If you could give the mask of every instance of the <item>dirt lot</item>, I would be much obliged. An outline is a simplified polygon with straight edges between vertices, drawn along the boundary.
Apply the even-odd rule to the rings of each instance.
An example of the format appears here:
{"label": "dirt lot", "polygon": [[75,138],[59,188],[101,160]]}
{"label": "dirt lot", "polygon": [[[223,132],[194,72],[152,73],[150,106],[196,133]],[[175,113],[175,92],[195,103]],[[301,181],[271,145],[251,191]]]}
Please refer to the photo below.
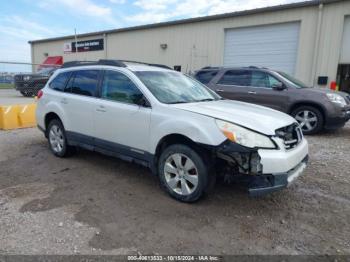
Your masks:
{"label": "dirt lot", "polygon": [[213,193],[196,204],[182,204],[170,198],[160,190],[157,180],[147,169],[94,153],[82,151],[70,159],[59,159],[52,156],[43,135],[37,129],[29,129],[13,131],[0,131],[0,254],[134,254],[138,252],[145,254],[350,254],[350,124],[347,127],[336,132],[309,137],[311,156],[310,164],[305,174],[290,188],[259,199],[251,198],[241,189],[236,186],[221,184],[217,185]]}

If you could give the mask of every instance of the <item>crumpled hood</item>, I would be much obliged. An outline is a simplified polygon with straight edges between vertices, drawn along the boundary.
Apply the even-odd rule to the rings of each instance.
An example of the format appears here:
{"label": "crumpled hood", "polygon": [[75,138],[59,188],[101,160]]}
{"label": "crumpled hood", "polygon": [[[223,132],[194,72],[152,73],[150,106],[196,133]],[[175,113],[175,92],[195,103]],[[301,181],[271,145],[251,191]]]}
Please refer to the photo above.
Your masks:
{"label": "crumpled hood", "polygon": [[200,114],[227,121],[268,135],[275,135],[275,130],[282,127],[287,126],[295,122],[294,118],[284,113],[265,107],[247,103],[229,100],[218,100],[220,101],[202,102],[195,103],[175,104],[170,106],[184,110]]}

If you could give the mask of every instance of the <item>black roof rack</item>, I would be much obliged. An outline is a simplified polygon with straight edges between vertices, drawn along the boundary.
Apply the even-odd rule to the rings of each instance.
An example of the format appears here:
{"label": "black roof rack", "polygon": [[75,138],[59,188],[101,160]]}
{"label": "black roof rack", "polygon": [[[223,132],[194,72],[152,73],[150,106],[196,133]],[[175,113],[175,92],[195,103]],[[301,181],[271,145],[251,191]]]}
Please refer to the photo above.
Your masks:
{"label": "black roof rack", "polygon": [[213,66],[215,67],[211,66],[206,66],[200,69],[202,70],[205,69],[203,70],[208,69],[219,69],[223,67]]}
{"label": "black roof rack", "polygon": [[101,59],[97,61],[75,61],[65,62],[61,67],[61,68],[65,68],[81,66],[90,65],[104,65],[120,67],[126,67],[128,66],[124,63],[135,63],[140,64],[157,67],[173,70],[173,69],[168,66],[160,64],[154,64],[142,62],[127,60],[113,60],[105,59]]}
{"label": "black roof rack", "polygon": [[173,70],[172,68],[166,65],[160,64],[156,64],[143,62],[130,60],[122,60],[122,62],[130,63],[134,63],[139,64],[151,66],[163,68]]}
{"label": "black roof rack", "polygon": [[158,64],[147,64],[150,66],[158,67],[171,70],[175,70],[174,69],[166,65]]}
{"label": "black roof rack", "polygon": [[61,68],[66,68],[79,66],[92,65],[107,65],[121,67],[126,67],[126,65],[122,62],[118,60],[113,60],[101,59],[97,61],[75,61],[65,62],[62,66]]}
{"label": "black roof rack", "polygon": [[99,59],[101,60],[97,61],[103,65],[107,65],[121,67],[126,67],[126,65],[122,62],[124,61],[119,60],[115,60],[103,59]]}

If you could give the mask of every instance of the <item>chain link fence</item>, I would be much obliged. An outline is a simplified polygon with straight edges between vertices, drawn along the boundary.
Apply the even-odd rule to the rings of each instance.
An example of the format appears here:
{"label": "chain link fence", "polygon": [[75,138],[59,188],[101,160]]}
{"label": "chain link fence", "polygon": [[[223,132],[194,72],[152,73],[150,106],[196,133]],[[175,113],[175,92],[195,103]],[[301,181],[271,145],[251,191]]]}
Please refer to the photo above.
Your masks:
{"label": "chain link fence", "polygon": [[24,96],[29,97],[36,96],[39,90],[44,87],[46,83],[51,75],[59,66],[55,65],[45,64],[36,64],[21,62],[16,62],[0,61],[0,89],[15,89],[20,92]]}

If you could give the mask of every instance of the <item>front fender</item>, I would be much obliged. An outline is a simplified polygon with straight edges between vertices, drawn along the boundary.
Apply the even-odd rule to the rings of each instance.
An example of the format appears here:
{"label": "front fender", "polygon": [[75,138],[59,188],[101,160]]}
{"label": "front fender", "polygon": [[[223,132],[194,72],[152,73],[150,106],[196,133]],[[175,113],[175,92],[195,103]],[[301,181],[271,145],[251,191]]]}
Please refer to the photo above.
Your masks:
{"label": "front fender", "polygon": [[174,118],[170,119],[166,119],[162,121],[157,125],[150,125],[152,126],[150,134],[150,153],[154,154],[156,150],[158,143],[165,137],[169,135],[174,134],[182,135],[197,143],[216,146],[222,143],[226,138],[221,132],[216,125],[215,120],[212,118],[200,115],[199,118],[192,118],[188,120],[184,119]]}

